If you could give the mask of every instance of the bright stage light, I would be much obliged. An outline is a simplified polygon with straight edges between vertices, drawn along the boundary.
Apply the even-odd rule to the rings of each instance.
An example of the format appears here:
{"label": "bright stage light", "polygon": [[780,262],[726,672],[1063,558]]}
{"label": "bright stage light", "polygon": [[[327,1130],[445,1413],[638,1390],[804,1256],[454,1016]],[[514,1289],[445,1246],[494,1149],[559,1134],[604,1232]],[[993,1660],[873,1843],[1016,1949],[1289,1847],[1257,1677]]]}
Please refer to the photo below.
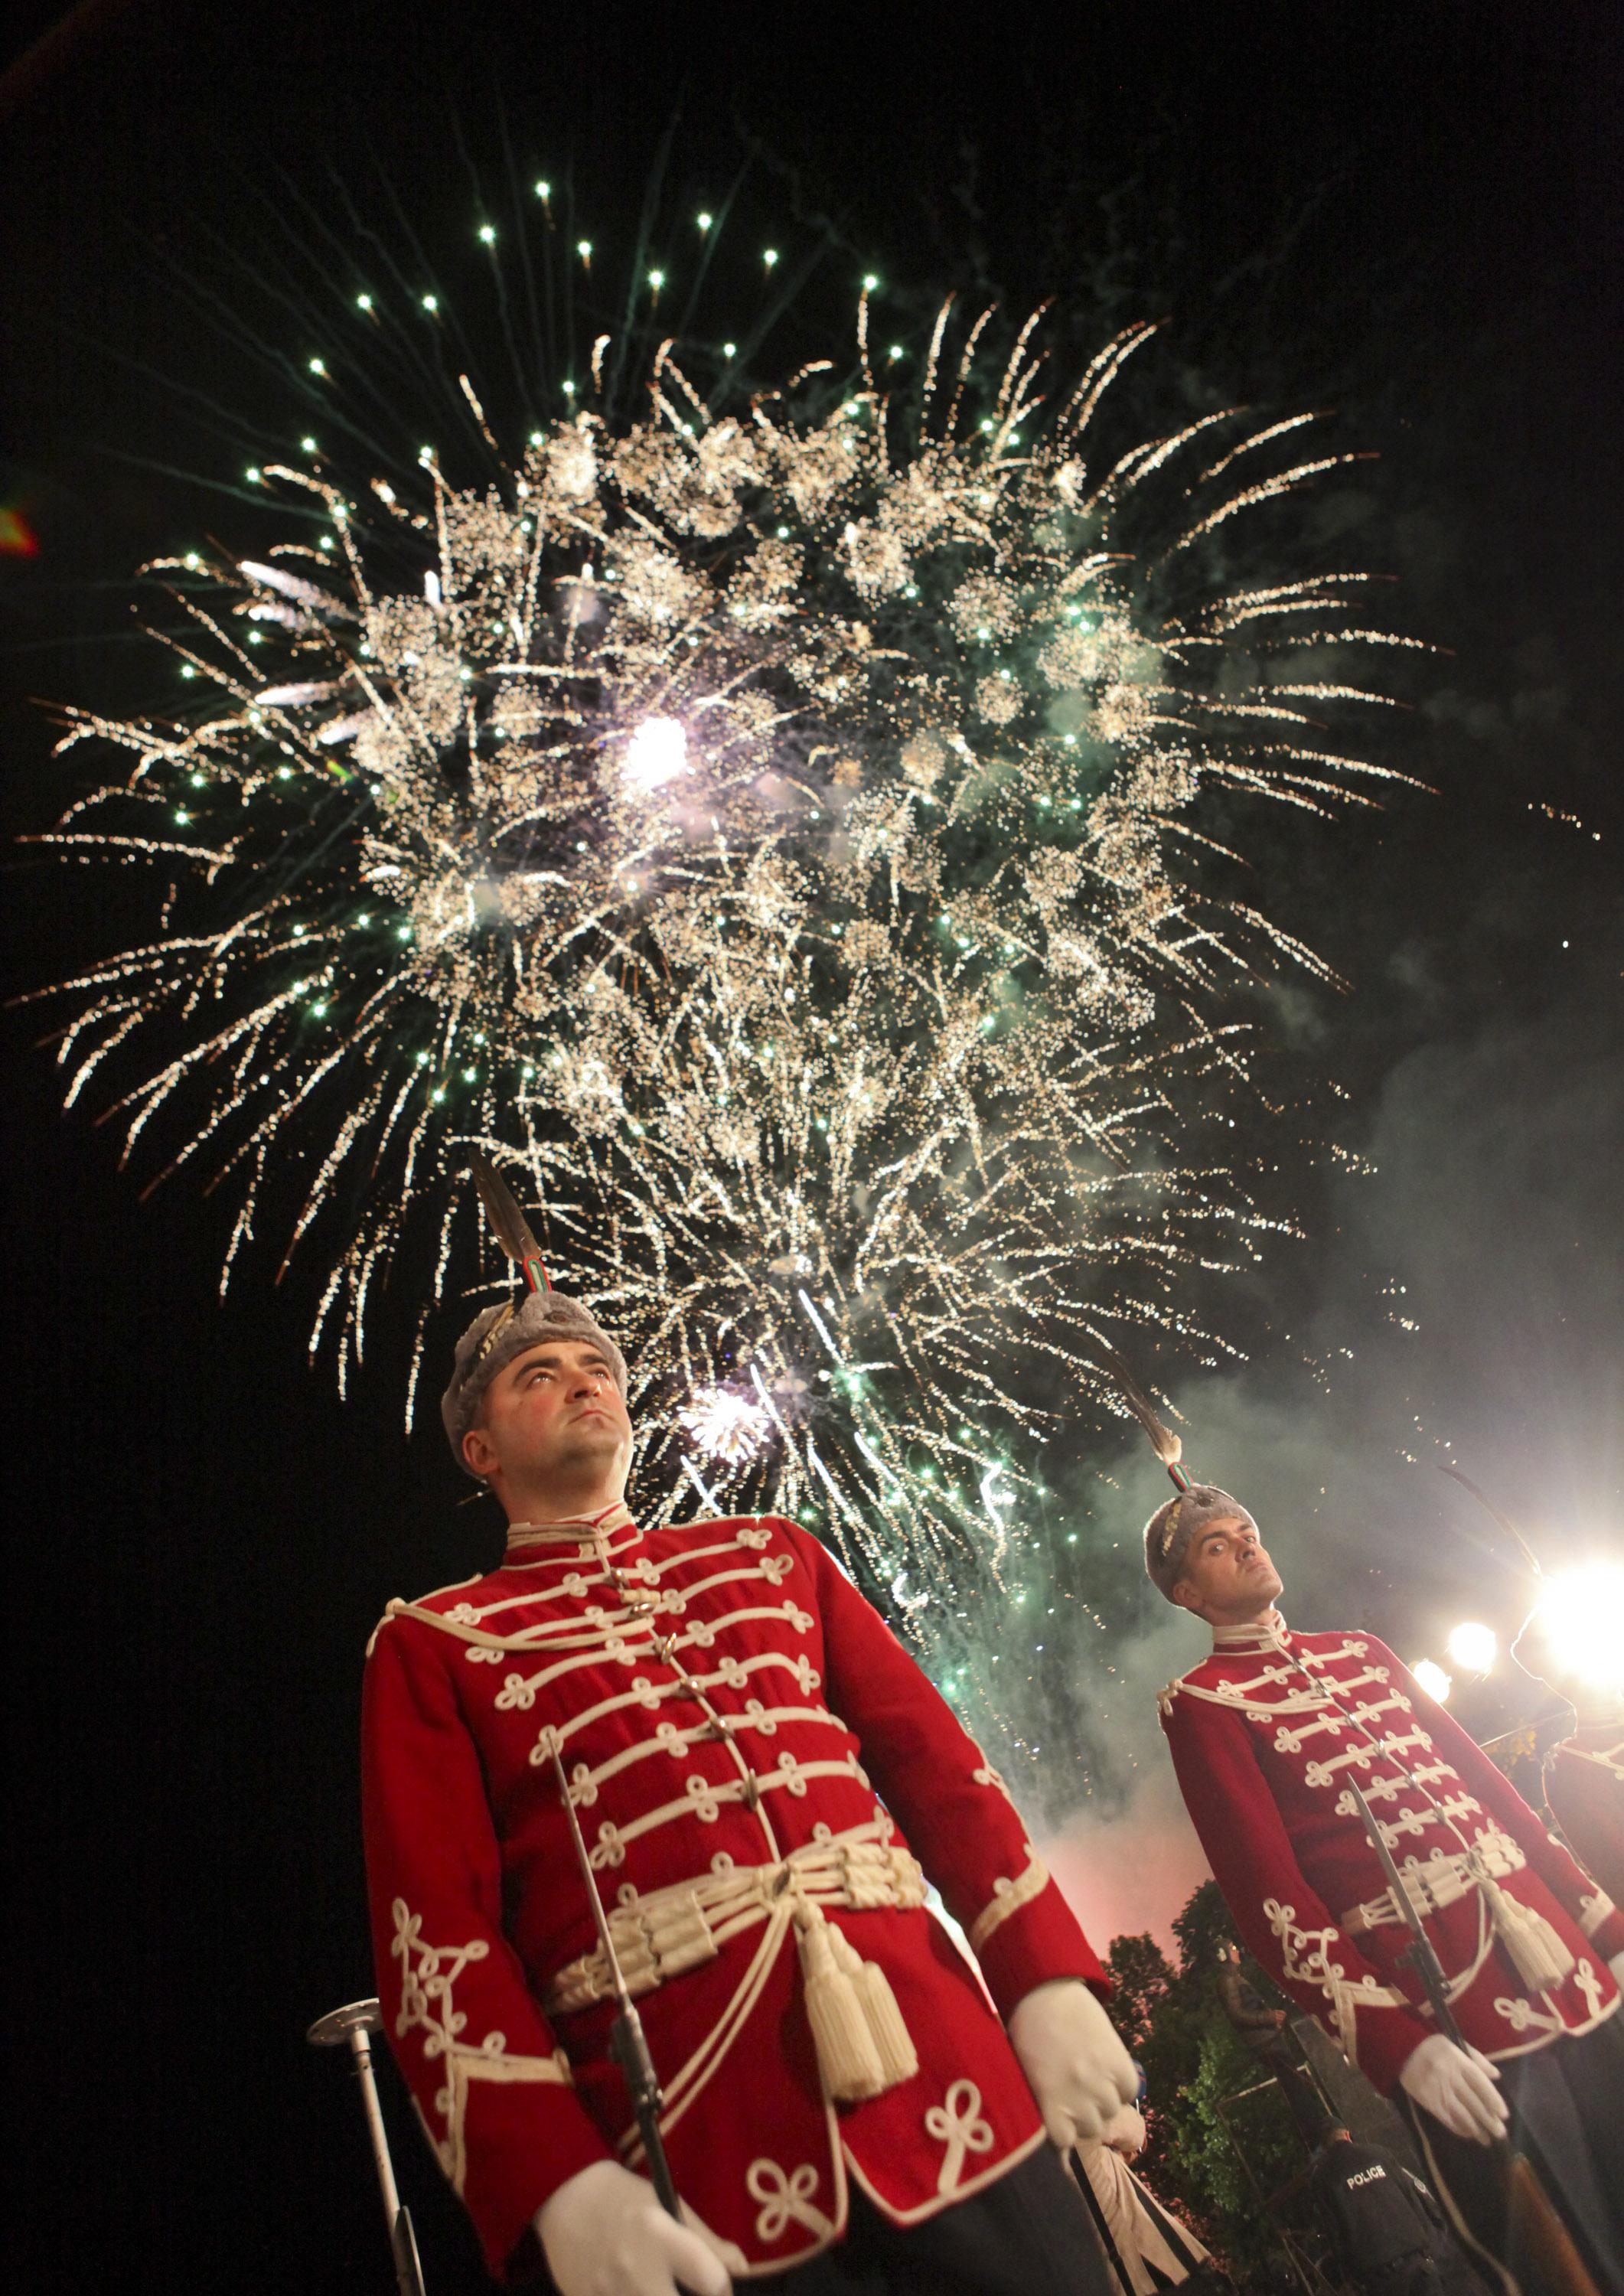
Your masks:
{"label": "bright stage light", "polygon": [[1415,1662],[1411,1669],[1415,1679],[1423,1691],[1439,1703],[1447,1702],[1452,1688],[1452,1678],[1445,1669],[1431,1660],[1423,1658]]}
{"label": "bright stage light", "polygon": [[624,771],[627,783],[638,791],[652,791],[688,770],[685,755],[685,731],[679,721],[668,718],[654,718],[642,723],[634,730],[626,755]]}
{"label": "bright stage light", "polygon": [[1448,1655],[1463,1671],[1478,1676],[1487,1675],[1493,1668],[1497,1652],[1497,1640],[1493,1629],[1479,1622],[1466,1621],[1456,1626],[1450,1634],[1446,1645]]}
{"label": "bright stage light", "polygon": [[1624,1565],[1601,1562],[1564,1571],[1549,1582],[1535,1613],[1553,1654],[1562,1669],[1593,1687],[1624,1688]]}

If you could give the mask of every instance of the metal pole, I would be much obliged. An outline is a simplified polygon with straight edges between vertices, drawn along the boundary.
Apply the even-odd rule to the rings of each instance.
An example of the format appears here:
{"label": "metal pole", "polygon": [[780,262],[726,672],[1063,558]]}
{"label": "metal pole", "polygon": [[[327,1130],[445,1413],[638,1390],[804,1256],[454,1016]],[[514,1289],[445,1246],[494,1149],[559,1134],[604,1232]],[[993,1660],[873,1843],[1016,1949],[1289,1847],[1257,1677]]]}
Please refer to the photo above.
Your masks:
{"label": "metal pole", "polygon": [[392,2226],[400,2205],[373,2069],[371,2048],[365,2027],[351,2026],[348,2037],[362,2095],[386,2217]]}
{"label": "metal pole", "polygon": [[361,2092],[392,2252],[399,2296],[426,2296],[410,2214],[400,2203],[373,2067],[370,2035],[381,2029],[382,2013],[376,1998],[346,2005],[316,2021],[308,2030],[307,2038],[315,2046],[348,2043]]}
{"label": "metal pole", "polygon": [[662,2207],[679,2224],[683,2218],[659,2126],[663,2096],[639,2015],[622,1970],[613,1936],[562,1762],[556,1734],[551,1737],[549,1751],[585,1890],[591,1906],[617,2005],[609,2051],[626,2080],[654,2190]]}

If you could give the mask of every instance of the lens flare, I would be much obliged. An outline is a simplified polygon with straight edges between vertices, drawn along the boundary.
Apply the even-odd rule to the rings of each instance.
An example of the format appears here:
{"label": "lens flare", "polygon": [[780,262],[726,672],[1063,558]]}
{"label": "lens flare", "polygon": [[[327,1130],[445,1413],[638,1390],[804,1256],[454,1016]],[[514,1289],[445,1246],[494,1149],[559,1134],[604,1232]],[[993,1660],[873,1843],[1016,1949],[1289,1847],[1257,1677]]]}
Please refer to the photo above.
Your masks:
{"label": "lens flare", "polygon": [[1497,1639],[1492,1628],[1478,1622],[1465,1621],[1456,1626],[1448,1636],[1446,1646],[1447,1654],[1463,1672],[1475,1676],[1486,1676],[1494,1667],[1497,1653]]}
{"label": "lens flare", "polygon": [[1603,1691],[1624,1692],[1624,1565],[1602,1562],[1567,1570],[1551,1579],[1535,1612],[1533,1624],[1543,1632],[1549,1648],[1561,1668],[1588,1686]]}
{"label": "lens flare", "polygon": [[1410,1670],[1420,1687],[1430,1696],[1440,1704],[1448,1702],[1453,1687],[1452,1677],[1435,1661],[1423,1657],[1413,1664]]}

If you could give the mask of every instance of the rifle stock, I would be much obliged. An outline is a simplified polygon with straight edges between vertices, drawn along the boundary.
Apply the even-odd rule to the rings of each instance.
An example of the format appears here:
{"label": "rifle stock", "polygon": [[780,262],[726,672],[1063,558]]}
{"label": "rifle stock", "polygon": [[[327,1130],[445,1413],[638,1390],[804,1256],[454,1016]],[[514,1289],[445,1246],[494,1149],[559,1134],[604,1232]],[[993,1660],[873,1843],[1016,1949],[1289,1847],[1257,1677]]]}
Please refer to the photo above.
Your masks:
{"label": "rifle stock", "polygon": [[1506,2199],[1513,2255],[1527,2256],[1540,2284],[1562,2296],[1599,2296],[1596,2287],[1567,2226],[1547,2194],[1531,2161],[1503,2138],[1496,2147]]}

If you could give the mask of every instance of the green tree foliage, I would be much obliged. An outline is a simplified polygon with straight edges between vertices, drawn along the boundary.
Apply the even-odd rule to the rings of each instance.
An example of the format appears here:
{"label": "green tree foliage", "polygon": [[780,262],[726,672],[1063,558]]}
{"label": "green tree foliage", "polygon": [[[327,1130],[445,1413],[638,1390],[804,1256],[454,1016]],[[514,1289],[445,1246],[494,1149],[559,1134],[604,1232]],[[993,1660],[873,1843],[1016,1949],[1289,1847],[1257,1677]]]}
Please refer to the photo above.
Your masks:
{"label": "green tree foliage", "polygon": [[[1216,1883],[1207,1880],[1193,1893],[1172,1924],[1179,1955],[1176,1968],[1149,1934],[1113,1939],[1104,1960],[1118,1989],[1111,2005],[1120,2031],[1145,2071],[1148,2145],[1135,2167],[1164,2202],[1190,2222],[1244,2286],[1272,2282],[1279,2250],[1261,2198],[1276,2193],[1304,2164],[1306,2156],[1287,2110],[1274,2087],[1259,2087],[1267,2070],[1229,2025],[1212,1984],[1222,1950],[1237,1939]],[[1282,1998],[1260,1967],[1243,1956],[1247,1979],[1271,2002]]]}
{"label": "green tree foliage", "polygon": [[1180,1976],[1210,1981],[1222,1952],[1238,1941],[1229,1914],[1215,1881],[1210,1879],[1199,1885],[1172,1923],[1173,1934],[1180,1950]]}
{"label": "green tree foliage", "polygon": [[1133,2055],[1142,2058],[1147,2041],[1176,1978],[1173,1966],[1149,1932],[1113,1938],[1105,1956],[1105,1966],[1112,1982],[1111,2013],[1116,2028]]}

